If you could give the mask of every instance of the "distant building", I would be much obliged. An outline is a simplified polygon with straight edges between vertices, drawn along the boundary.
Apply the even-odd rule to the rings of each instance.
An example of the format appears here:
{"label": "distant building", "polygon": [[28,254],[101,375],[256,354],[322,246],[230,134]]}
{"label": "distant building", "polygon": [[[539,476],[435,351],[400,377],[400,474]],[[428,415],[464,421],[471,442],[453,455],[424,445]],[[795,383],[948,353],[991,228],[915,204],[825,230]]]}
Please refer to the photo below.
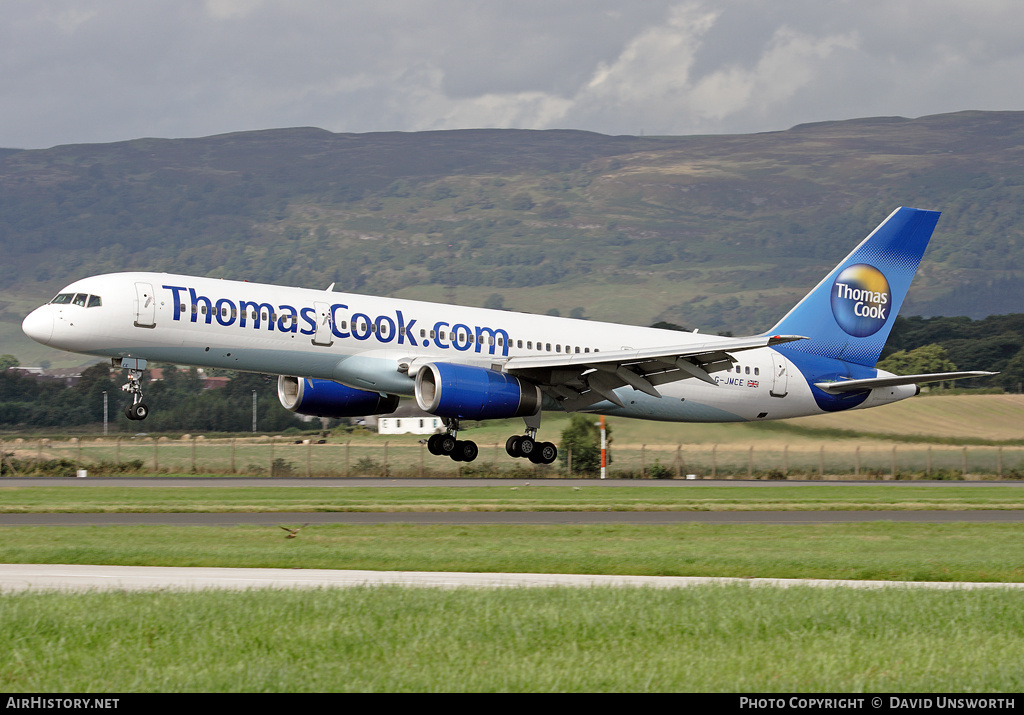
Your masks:
{"label": "distant building", "polygon": [[69,368],[60,368],[54,369],[38,367],[28,367],[18,366],[7,369],[13,372],[17,372],[35,379],[36,380],[48,380],[61,382],[66,386],[72,386],[77,383],[81,376],[83,367]]}
{"label": "distant building", "polygon": [[413,402],[403,402],[393,414],[377,416],[377,429],[379,434],[432,434],[444,430],[444,424],[441,418],[423,411]]}
{"label": "distant building", "polygon": [[[201,383],[202,390],[219,389],[224,387],[230,382],[230,378],[217,376],[208,376],[204,369],[200,368],[196,370]],[[148,370],[149,382],[155,382],[165,380],[164,368],[155,367]]]}

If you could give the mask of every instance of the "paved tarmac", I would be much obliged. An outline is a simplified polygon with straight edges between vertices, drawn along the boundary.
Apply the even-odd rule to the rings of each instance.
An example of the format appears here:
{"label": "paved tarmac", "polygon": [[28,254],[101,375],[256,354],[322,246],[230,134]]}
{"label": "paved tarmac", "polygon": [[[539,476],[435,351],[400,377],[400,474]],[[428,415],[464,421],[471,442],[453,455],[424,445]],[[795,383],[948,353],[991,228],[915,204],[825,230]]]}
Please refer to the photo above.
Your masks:
{"label": "paved tarmac", "polygon": [[248,513],[53,513],[0,514],[0,526],[98,526],[121,525],[219,526],[244,524],[274,526],[299,523],[322,524],[412,524],[435,525],[530,524],[536,525],[615,524],[657,525],[691,523],[720,524],[821,524],[875,522],[882,521],[912,523],[1024,523],[1024,510],[986,510],[952,511],[932,510],[927,511],[731,511],[643,512],[618,511],[584,512],[521,511],[493,512],[274,512]]}
{"label": "paved tarmac", "polygon": [[585,479],[417,478],[399,479],[379,478],[277,478],[225,477],[98,477],[75,478],[53,477],[0,477],[0,487],[61,486],[93,487],[102,486],[131,487],[212,487],[226,488],[249,487],[323,487],[327,488],[378,487],[520,487],[524,486],[583,487],[695,488],[708,487],[756,487],[765,488],[839,485],[837,486],[889,486],[895,488],[906,486],[943,488],[962,487],[982,488],[1002,486],[1024,489],[1024,481],[937,481],[917,480],[911,481],[847,480],[680,480]]}
{"label": "paved tarmac", "polygon": [[157,590],[334,588],[383,585],[442,588],[487,588],[568,586],[583,587],[602,586],[668,588],[681,588],[710,584],[744,584],[754,587],[790,587],[794,586],[841,587],[864,589],[901,588],[954,590],[990,588],[1022,589],[1023,583],[903,582],[808,579],[754,579],[691,577],[657,577],[604,575],[358,571],[306,569],[206,568],[31,564],[0,564],[0,593],[49,590],[76,592],[89,591],[150,591]]}

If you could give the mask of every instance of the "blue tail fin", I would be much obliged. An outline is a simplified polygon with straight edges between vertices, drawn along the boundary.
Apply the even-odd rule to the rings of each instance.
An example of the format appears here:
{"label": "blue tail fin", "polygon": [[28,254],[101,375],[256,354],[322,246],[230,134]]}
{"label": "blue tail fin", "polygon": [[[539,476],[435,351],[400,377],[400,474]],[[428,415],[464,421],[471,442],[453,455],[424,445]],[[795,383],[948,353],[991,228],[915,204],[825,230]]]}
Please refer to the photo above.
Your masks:
{"label": "blue tail fin", "polygon": [[802,352],[873,367],[877,362],[939,217],[939,212],[900,207],[884,221],[778,323],[769,333],[807,336],[811,339],[787,344],[784,351]]}

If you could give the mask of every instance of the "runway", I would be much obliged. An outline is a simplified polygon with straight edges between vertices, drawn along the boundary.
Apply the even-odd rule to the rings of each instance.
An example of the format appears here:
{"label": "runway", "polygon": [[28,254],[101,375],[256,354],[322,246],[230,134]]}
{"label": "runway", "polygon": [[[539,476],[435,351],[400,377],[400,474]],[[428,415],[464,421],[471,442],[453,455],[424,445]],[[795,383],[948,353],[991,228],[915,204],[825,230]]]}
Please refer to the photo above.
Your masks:
{"label": "runway", "polygon": [[762,488],[836,486],[883,486],[898,488],[907,486],[937,488],[969,487],[974,488],[1007,487],[1024,489],[1024,481],[931,481],[925,480],[903,481],[855,480],[730,480],[580,479],[428,478],[284,478],[226,477],[92,477],[83,478],[57,477],[0,477],[0,487],[44,487],[63,486],[86,487],[200,487],[223,488],[254,487],[388,488],[443,487],[519,487],[528,486],[595,488],[618,487],[688,489],[710,487],[749,487]]}
{"label": "runway", "polygon": [[32,591],[138,591],[223,589],[227,590],[340,588],[364,586],[393,586],[435,588],[582,587],[609,586],[621,587],[682,588],[713,584],[742,584],[752,587],[789,587],[800,586],[867,589],[893,588],[916,589],[963,590],[1002,588],[1018,590],[1024,588],[1022,583],[999,583],[860,581],[851,580],[687,577],[554,574],[371,571],[306,569],[210,568],[38,564],[0,564],[0,593]]}
{"label": "runway", "polygon": [[146,513],[40,513],[0,514],[0,527],[153,525],[188,526],[276,525],[297,523],[332,524],[510,525],[516,524],[545,525],[602,524],[665,525],[690,523],[723,524],[826,524],[888,521],[910,523],[1024,523],[1024,510],[906,511],[561,511],[367,512]]}

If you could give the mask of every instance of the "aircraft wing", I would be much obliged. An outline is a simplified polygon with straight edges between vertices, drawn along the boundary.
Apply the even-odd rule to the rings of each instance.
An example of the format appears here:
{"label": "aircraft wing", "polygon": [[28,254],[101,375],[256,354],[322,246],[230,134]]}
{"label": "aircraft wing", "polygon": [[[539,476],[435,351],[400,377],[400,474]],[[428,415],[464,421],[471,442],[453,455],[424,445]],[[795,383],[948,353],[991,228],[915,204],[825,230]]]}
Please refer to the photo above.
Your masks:
{"label": "aircraft wing", "polygon": [[839,393],[883,387],[888,387],[941,381],[993,375],[998,373],[982,371],[962,371],[956,372],[935,373],[899,376],[846,380],[839,382],[822,382],[814,383],[815,387],[830,393]]}
{"label": "aircraft wing", "polygon": [[567,410],[577,410],[605,399],[623,407],[622,401],[613,391],[619,387],[628,386],[655,397],[661,397],[656,385],[683,379],[695,378],[713,385],[717,384],[710,373],[727,369],[735,362],[732,353],[772,346],[808,338],[792,335],[777,335],[719,339],[687,345],[599,352],[513,357],[504,364],[504,371],[539,384],[548,395],[561,402]]}

